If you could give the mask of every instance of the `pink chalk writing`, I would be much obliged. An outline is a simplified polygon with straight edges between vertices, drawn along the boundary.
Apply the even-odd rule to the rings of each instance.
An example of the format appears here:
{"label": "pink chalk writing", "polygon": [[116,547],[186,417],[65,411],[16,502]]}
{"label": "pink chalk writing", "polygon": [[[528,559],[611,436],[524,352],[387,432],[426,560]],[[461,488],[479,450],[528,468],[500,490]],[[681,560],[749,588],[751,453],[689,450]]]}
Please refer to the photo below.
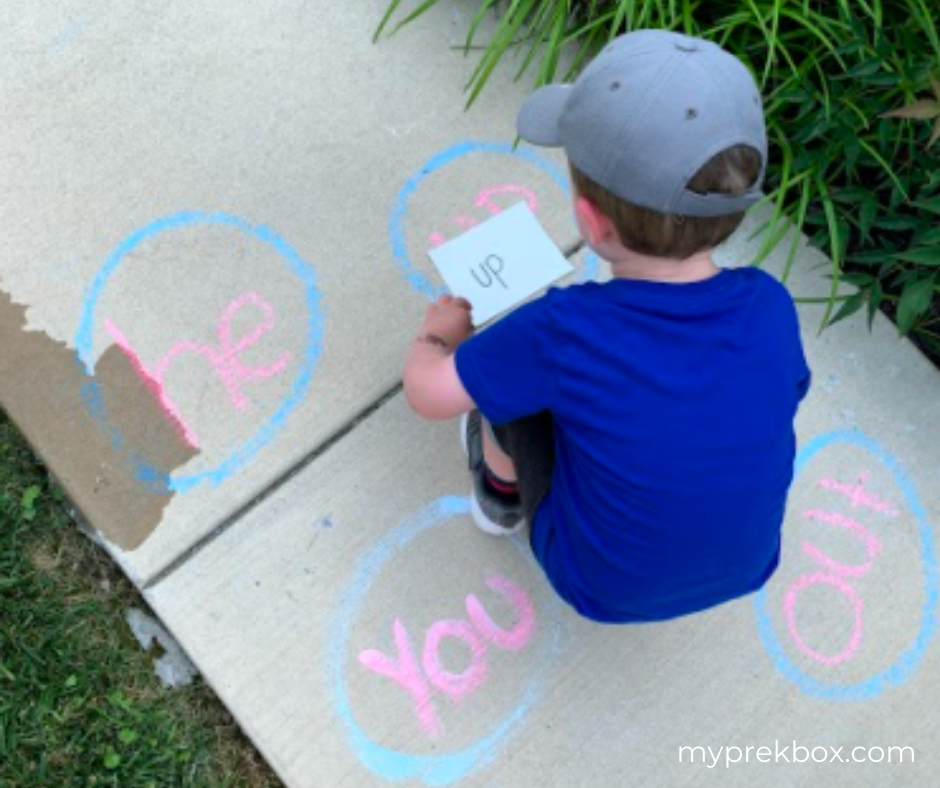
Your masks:
{"label": "pink chalk writing", "polygon": [[[164,381],[168,369],[177,358],[188,353],[194,353],[207,359],[226,389],[233,406],[240,411],[247,411],[251,403],[241,388],[246,382],[271,378],[285,370],[290,362],[291,355],[286,351],[272,364],[252,367],[243,364],[238,355],[259,342],[274,326],[274,309],[256,292],[249,292],[234,300],[223,312],[218,327],[218,348],[191,341],[181,341],[172,346],[165,356],[149,368],[144,364],[128,339],[110,318],[104,321],[105,328],[122,351],[130,357],[135,368],[151,388],[156,391],[164,409],[182,425],[186,439],[193,447],[199,446],[195,430],[184,421],[179,409],[166,393]],[[237,340],[232,336],[232,325],[237,313],[250,305],[260,310],[263,317],[249,333]]]}
{"label": "pink chalk writing", "polygon": [[[501,213],[503,208],[494,198],[499,195],[506,194],[521,197],[526,201],[530,209],[535,214],[538,210],[539,204],[534,192],[520,185],[514,184],[504,184],[482,189],[475,198],[474,207],[484,209],[492,216]],[[448,221],[464,230],[470,229],[478,223],[476,219],[465,214],[460,214],[453,217]],[[428,242],[431,249],[443,244],[447,239],[446,234],[436,231],[430,234]]]}
{"label": "pink chalk writing", "polygon": [[145,384],[155,395],[164,411],[170,419],[179,425],[185,441],[193,448],[199,448],[196,432],[187,422],[175,404],[167,394],[162,384],[143,363],[129,341],[110,319],[105,319],[104,325],[119,348],[129,359],[134,369]]}
{"label": "pink chalk writing", "polygon": [[534,214],[538,212],[539,203],[533,192],[522,186],[514,184],[506,184],[481,190],[474,202],[476,207],[485,207],[493,215],[497,215],[503,210],[501,206],[493,200],[494,196],[500,194],[509,194],[523,197]]}
{"label": "pink chalk writing", "polygon": [[[803,512],[803,518],[847,531],[855,536],[864,547],[867,560],[858,564],[847,564],[834,558],[807,539],[801,546],[805,554],[828,571],[804,574],[797,578],[784,596],[783,609],[791,636],[798,649],[805,655],[817,662],[831,667],[852,660],[862,643],[864,603],[858,592],[847,580],[861,578],[869,572],[881,549],[881,541],[867,528],[855,519],[835,512],[818,509],[809,509]],[[826,654],[809,646],[801,635],[796,620],[796,604],[801,594],[807,589],[819,585],[826,585],[835,589],[850,602],[855,616],[852,631],[847,644],[837,654]],[[866,492],[864,488],[869,473],[861,473],[858,482],[850,485],[826,478],[820,481],[820,486],[845,496],[854,509],[860,506],[882,514],[893,516],[898,512],[890,503]]]}
{"label": "pink chalk writing", "polygon": [[[857,651],[862,641],[863,625],[863,602],[854,588],[841,578],[832,574],[818,573],[810,575],[801,575],[789,590],[784,599],[783,607],[791,634],[798,647],[802,652],[816,661],[826,665],[838,665],[851,659]],[[828,655],[812,648],[802,638],[797,627],[795,617],[795,607],[797,598],[805,589],[818,584],[830,585],[842,593],[853,605],[855,619],[853,629],[847,644],[838,654]]]}
{"label": "pink chalk writing", "polygon": [[[425,673],[435,688],[457,700],[461,700],[481,686],[486,677],[486,645],[481,636],[468,622],[461,620],[446,620],[437,622],[430,627],[426,635],[422,662]],[[448,671],[441,666],[439,655],[440,643],[448,637],[462,641],[470,651],[471,657],[470,663],[464,671],[457,673]]]}
{"label": "pink chalk writing", "polygon": [[861,524],[854,520],[837,513],[815,510],[808,510],[803,513],[804,518],[817,520],[833,526],[847,529],[857,535],[864,545],[869,559],[861,565],[847,565],[833,559],[809,541],[804,541],[803,550],[815,560],[830,569],[842,575],[858,577],[864,575],[870,570],[874,559],[881,550],[881,541]]}
{"label": "pink chalk writing", "polygon": [[[489,645],[508,651],[520,651],[532,640],[536,626],[534,607],[524,590],[506,578],[495,574],[487,579],[487,585],[506,599],[515,612],[516,621],[509,629],[503,629],[495,624],[477,597],[471,593],[466,599],[467,620],[447,619],[434,622],[425,634],[421,663],[422,673],[418,666],[405,625],[396,617],[392,628],[398,657],[393,659],[374,649],[363,650],[357,658],[364,667],[396,683],[409,694],[419,725],[432,738],[440,737],[443,730],[433,704],[431,687],[454,702],[460,702],[482,687],[487,677],[487,649]],[[441,666],[440,655],[441,644],[448,638],[456,640],[465,646],[470,656],[469,664],[461,671],[450,671]]]}
{"label": "pink chalk writing", "polygon": [[824,488],[838,492],[846,497],[851,503],[853,508],[860,506],[869,508],[877,512],[897,517],[898,512],[886,501],[873,494],[867,492],[864,487],[870,475],[868,471],[859,473],[859,480],[854,484],[844,484],[828,478],[820,480],[819,485]]}
{"label": "pink chalk writing", "polygon": [[466,602],[467,613],[470,620],[480,633],[499,648],[511,651],[519,651],[529,643],[534,633],[536,621],[533,605],[524,591],[510,581],[496,574],[488,578],[486,582],[491,589],[500,593],[508,600],[516,612],[518,618],[514,626],[508,630],[503,630],[494,623],[475,594],[468,595]]}
{"label": "pink chalk writing", "polygon": [[440,735],[441,729],[431,701],[430,690],[427,683],[421,675],[412,651],[407,631],[403,623],[397,617],[393,624],[393,631],[396,647],[399,657],[397,663],[377,650],[366,650],[360,653],[359,662],[371,670],[393,681],[410,693],[415,710],[422,728],[432,736]]}

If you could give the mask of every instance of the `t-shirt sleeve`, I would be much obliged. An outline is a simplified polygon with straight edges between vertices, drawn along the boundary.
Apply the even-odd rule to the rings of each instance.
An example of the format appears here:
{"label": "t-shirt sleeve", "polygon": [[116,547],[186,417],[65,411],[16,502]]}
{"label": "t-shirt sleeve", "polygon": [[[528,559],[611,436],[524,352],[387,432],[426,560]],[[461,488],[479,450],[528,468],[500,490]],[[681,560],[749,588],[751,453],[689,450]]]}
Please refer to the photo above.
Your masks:
{"label": "t-shirt sleeve", "polygon": [[551,289],[546,295],[525,304],[459,346],[455,355],[455,365],[462,383],[484,417],[493,424],[501,424],[545,410],[552,410],[557,390],[557,341],[552,310],[556,289]]}
{"label": "t-shirt sleeve", "polygon": [[812,383],[812,373],[807,364],[802,349],[802,345],[800,345],[799,356],[799,364],[800,372],[798,378],[798,384],[797,388],[798,394],[798,402],[802,401],[805,397]]}
{"label": "t-shirt sleeve", "polygon": [[807,364],[801,338],[799,316],[796,306],[788,290],[786,293],[787,307],[791,321],[793,335],[792,339],[793,345],[793,362],[795,369],[795,379],[797,383],[797,403],[801,402],[805,397],[812,383],[812,373]]}

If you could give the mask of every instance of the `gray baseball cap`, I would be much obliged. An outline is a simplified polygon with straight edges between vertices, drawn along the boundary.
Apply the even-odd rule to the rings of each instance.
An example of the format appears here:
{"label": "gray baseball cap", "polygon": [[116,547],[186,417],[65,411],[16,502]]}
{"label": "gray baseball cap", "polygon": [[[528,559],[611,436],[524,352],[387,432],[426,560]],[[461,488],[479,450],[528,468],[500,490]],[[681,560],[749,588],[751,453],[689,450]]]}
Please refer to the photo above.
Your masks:
{"label": "gray baseball cap", "polygon": [[[711,217],[744,211],[761,199],[767,159],[767,141],[763,109],[757,84],[745,65],[721,47],[705,40],[663,30],[638,30],[616,38],[590,63],[573,84],[548,85],[535,91],[525,102],[516,121],[520,137],[539,146],[563,147],[571,163],[591,179],[627,201],[664,214]],[[686,189],[687,183],[706,162],[722,150],[740,144],[751,146],[761,154],[760,177],[744,196],[701,194]]]}

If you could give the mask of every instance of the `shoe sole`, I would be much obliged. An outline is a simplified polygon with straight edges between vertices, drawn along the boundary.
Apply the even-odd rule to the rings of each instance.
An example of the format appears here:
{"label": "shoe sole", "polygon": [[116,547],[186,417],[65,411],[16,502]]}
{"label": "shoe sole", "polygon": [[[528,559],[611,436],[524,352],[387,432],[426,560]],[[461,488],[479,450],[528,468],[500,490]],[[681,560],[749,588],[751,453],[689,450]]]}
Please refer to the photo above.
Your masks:
{"label": "shoe sole", "polygon": [[469,417],[469,413],[465,413],[461,416],[460,423],[460,435],[461,443],[465,456],[469,461],[469,454],[466,435],[466,428]]}
{"label": "shoe sole", "polygon": [[[489,535],[496,536],[507,536],[518,532],[524,528],[527,522],[522,517],[517,525],[510,527],[502,526],[490,520],[481,508],[475,488],[471,490],[470,501],[471,516],[478,529]],[[467,444],[466,427],[470,414],[464,413],[460,421],[460,432],[461,444],[465,455],[469,460],[469,453]]]}
{"label": "shoe sole", "polygon": [[475,490],[471,491],[470,502],[471,514],[474,522],[478,529],[489,535],[496,536],[508,536],[518,532],[524,528],[526,523],[523,517],[515,526],[510,527],[502,526],[490,520],[482,510],[479,503]]}

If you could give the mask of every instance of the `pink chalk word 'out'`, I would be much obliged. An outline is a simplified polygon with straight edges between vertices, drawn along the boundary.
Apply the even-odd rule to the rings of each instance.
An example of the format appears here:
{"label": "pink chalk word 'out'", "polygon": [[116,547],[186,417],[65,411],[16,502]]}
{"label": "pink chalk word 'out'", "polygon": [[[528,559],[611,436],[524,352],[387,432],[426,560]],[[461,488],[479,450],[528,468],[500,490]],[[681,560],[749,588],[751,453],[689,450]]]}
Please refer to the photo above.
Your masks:
{"label": "pink chalk word 'out'", "polygon": [[[810,575],[804,574],[797,579],[785,596],[783,605],[787,622],[794,641],[802,652],[816,661],[826,665],[838,665],[851,659],[857,651],[862,641],[863,627],[863,601],[854,588],[844,580],[834,574],[817,573]],[[854,625],[848,642],[841,652],[835,655],[827,655],[809,646],[803,639],[797,627],[795,617],[795,607],[797,598],[806,588],[819,584],[832,586],[844,595],[852,604],[854,613]]]}
{"label": "pink chalk word 'out'", "polygon": [[[398,658],[394,659],[374,649],[363,650],[358,656],[360,663],[368,669],[393,681],[409,693],[421,728],[432,738],[438,738],[443,731],[433,704],[432,688],[455,702],[461,702],[484,684],[487,676],[487,648],[491,645],[507,651],[520,651],[532,640],[536,624],[534,608],[525,591],[508,579],[494,574],[485,583],[509,602],[516,614],[516,623],[507,630],[495,624],[476,595],[470,594],[466,599],[467,620],[442,619],[431,625],[425,635],[420,670],[406,627],[397,617],[392,627]],[[448,638],[462,642],[471,655],[469,665],[461,672],[448,671],[440,664],[440,646]]]}
{"label": "pink chalk word 'out'", "polygon": [[[222,314],[218,327],[218,348],[191,341],[181,341],[172,346],[165,356],[150,367],[146,366],[127,338],[111,319],[105,319],[104,326],[117,345],[131,360],[135,368],[151,389],[156,392],[164,409],[182,426],[186,441],[195,448],[199,448],[197,434],[184,419],[179,409],[166,392],[164,381],[167,370],[175,359],[187,353],[194,353],[207,359],[224,386],[234,407],[243,412],[249,409],[251,403],[240,388],[248,381],[270,378],[283,372],[289,364],[291,356],[286,351],[274,362],[268,365],[251,367],[242,363],[238,355],[254,345],[273,328],[275,310],[256,292],[249,292],[233,300]],[[263,318],[250,332],[236,341],[232,335],[232,324],[237,314],[251,304],[261,311]]]}
{"label": "pink chalk word 'out'", "polygon": [[[803,574],[795,580],[784,596],[783,609],[791,636],[798,649],[805,655],[819,663],[830,666],[839,665],[853,659],[862,642],[864,603],[857,590],[849,583],[847,578],[860,578],[868,573],[881,549],[881,541],[858,521],[839,513],[817,509],[810,509],[803,512],[804,518],[842,529],[856,536],[865,548],[867,560],[859,564],[846,564],[833,558],[810,541],[804,541],[802,547],[805,554],[828,571]],[[848,641],[838,654],[826,654],[809,646],[802,637],[797,626],[795,609],[799,596],[809,587],[824,585],[837,589],[852,605],[854,620],[852,631]],[[819,487],[840,493],[850,501],[853,508],[861,506],[882,514],[897,516],[897,510],[889,503],[866,491],[864,486],[868,479],[869,473],[860,473],[858,482],[850,485],[826,478],[819,482]]]}
{"label": "pink chalk word 'out'", "polygon": [[859,480],[854,484],[843,484],[828,478],[822,479],[819,483],[821,487],[838,492],[846,497],[851,503],[853,508],[861,506],[869,508],[876,512],[896,517],[898,513],[890,503],[866,491],[864,486],[871,474],[865,470],[859,474]]}
{"label": "pink chalk word 'out'", "polygon": [[[493,198],[498,195],[505,194],[515,195],[523,198],[532,212],[537,213],[539,204],[535,194],[530,190],[520,185],[514,184],[505,184],[482,189],[477,195],[474,201],[474,207],[486,209],[491,216],[501,213],[503,209]],[[467,214],[459,214],[448,220],[465,231],[477,225],[477,220]],[[442,232],[431,232],[428,242],[430,248],[435,248],[448,240]]]}
{"label": "pink chalk word 'out'", "polygon": [[839,574],[845,576],[859,577],[867,573],[871,568],[874,560],[881,548],[881,541],[861,524],[854,520],[837,513],[818,510],[808,510],[803,513],[804,518],[817,520],[836,527],[840,527],[850,531],[856,535],[865,546],[868,558],[863,564],[855,565],[847,565],[833,559],[809,541],[804,541],[802,546],[805,553],[822,565]]}

